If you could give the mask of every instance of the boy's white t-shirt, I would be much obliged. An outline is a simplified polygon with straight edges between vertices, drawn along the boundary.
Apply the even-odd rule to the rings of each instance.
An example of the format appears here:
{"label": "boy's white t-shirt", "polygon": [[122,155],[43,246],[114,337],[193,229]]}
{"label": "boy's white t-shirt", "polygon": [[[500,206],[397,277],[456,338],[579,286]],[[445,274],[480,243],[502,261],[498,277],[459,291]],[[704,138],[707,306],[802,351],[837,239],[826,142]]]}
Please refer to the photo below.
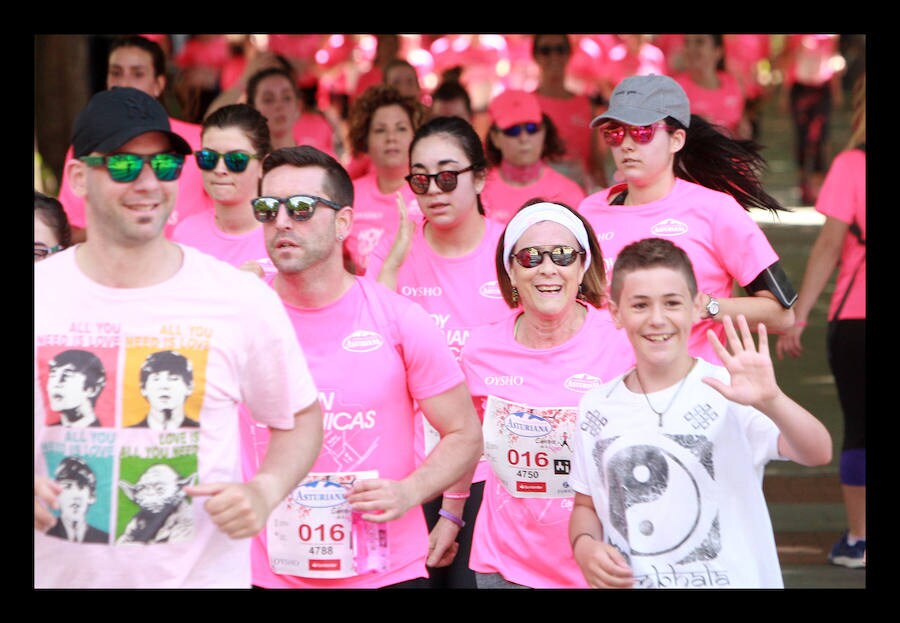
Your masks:
{"label": "boy's white t-shirt", "polygon": [[[86,516],[87,523],[109,534],[108,544],[75,543],[34,531],[35,587],[72,588],[250,588],[250,539],[232,539],[216,527],[203,507],[206,498],[183,499],[149,476],[174,471],[185,484],[242,482],[239,452],[238,405],[244,402],[259,421],[276,428],[292,429],[295,413],[311,405],[318,393],[281,301],[260,279],[183,244],[184,264],[171,279],[148,288],[105,288],[86,277],[76,265],[76,246],[35,265],[34,474],[52,477],[57,465],[65,456],[80,456],[96,474],[96,493]],[[51,395],[62,390],[49,386],[48,363],[65,350],[86,350],[100,360],[106,380],[94,406],[100,426],[76,429],[59,425],[60,414],[50,408]],[[170,350],[190,360],[191,367],[190,392],[183,404],[187,417],[199,421],[199,427],[162,431],[134,426],[146,416],[149,407],[141,388],[141,367],[150,354]],[[141,483],[141,507],[126,496],[126,490]],[[166,499],[178,510],[167,516]],[[164,525],[154,531],[154,517]]]}
{"label": "boy's white t-shirt", "polygon": [[[579,407],[570,484],[576,492],[591,496],[603,528],[605,541],[615,546],[628,560],[636,579],[635,587],[676,588],[784,588],[772,526],[761,486],[767,461],[782,459],[777,448],[780,433],[773,421],[757,410],[730,401],[700,379],[713,376],[729,384],[728,370],[698,358],[683,387],[678,384],[648,396],[630,391],[622,380],[631,370],[584,395]],[[657,411],[665,409],[662,418],[648,408],[647,398]]]}

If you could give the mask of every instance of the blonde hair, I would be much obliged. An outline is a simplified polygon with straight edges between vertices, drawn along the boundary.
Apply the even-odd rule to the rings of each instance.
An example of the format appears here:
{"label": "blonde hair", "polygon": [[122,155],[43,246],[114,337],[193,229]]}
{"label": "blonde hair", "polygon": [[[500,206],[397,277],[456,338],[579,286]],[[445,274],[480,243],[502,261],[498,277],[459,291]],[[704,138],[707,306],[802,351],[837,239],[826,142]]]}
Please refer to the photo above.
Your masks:
{"label": "blonde hair", "polygon": [[866,141],[866,75],[864,71],[855,82],[852,92],[852,103],[851,136],[846,149],[852,149]]}

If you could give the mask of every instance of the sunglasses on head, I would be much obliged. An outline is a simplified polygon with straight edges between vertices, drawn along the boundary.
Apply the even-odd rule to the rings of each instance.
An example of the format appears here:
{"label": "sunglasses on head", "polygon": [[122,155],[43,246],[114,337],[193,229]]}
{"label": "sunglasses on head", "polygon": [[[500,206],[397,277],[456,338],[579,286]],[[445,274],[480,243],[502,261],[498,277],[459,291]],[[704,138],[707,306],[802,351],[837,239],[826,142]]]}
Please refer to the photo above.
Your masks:
{"label": "sunglasses on head", "polygon": [[543,45],[537,46],[536,51],[539,55],[549,56],[551,53],[555,53],[561,55],[569,54],[569,50],[568,46],[561,44],[555,45]]}
{"label": "sunglasses on head", "polygon": [[540,265],[543,261],[544,255],[549,255],[552,262],[558,266],[569,266],[576,260],[579,255],[584,255],[586,251],[580,251],[565,245],[561,245],[550,248],[530,247],[526,247],[511,255],[523,268],[532,268]]}
{"label": "sunglasses on head", "polygon": [[603,128],[603,135],[607,145],[615,147],[621,145],[624,140],[626,127],[630,136],[636,143],[643,144],[649,143],[653,140],[655,133],[657,127],[661,127],[673,132],[676,128],[663,122],[658,122],[653,124],[642,126],[628,126],[617,124],[612,124]]}
{"label": "sunglasses on head", "polygon": [[509,137],[517,137],[521,134],[523,130],[530,135],[536,134],[541,128],[541,124],[537,123],[529,122],[528,123],[518,124],[501,130],[503,134]]}
{"label": "sunglasses on head", "polygon": [[320,197],[309,195],[295,195],[285,198],[263,196],[252,199],[250,203],[253,209],[253,214],[257,221],[265,223],[274,221],[277,217],[280,205],[285,204],[289,216],[293,221],[306,221],[312,218],[317,203],[321,203],[335,210],[341,210],[342,206],[335,202]]}
{"label": "sunglasses on head", "polygon": [[431,179],[433,179],[439,190],[446,192],[451,192],[457,187],[459,175],[474,169],[474,164],[463,169],[455,171],[449,170],[443,171],[433,174],[416,173],[407,175],[405,178],[413,192],[420,195],[427,193],[430,186]]}
{"label": "sunglasses on head", "polygon": [[62,250],[62,245],[58,245],[50,247],[43,243],[34,243],[34,260],[35,262],[43,259],[54,253],[58,252]]}
{"label": "sunglasses on head", "polygon": [[250,160],[258,156],[237,150],[227,152],[223,154],[210,149],[203,149],[194,152],[195,158],[198,166],[201,170],[208,171],[214,170],[218,163],[220,156],[224,161],[225,165],[228,170],[232,172],[239,173],[246,170]]}
{"label": "sunglasses on head", "polygon": [[148,163],[159,181],[165,182],[177,180],[181,173],[185,158],[182,154],[168,153],[161,153],[146,155],[127,153],[118,153],[104,156],[85,156],[78,159],[91,167],[95,167],[105,164],[110,176],[113,181],[121,183],[131,182],[138,178],[145,162]]}

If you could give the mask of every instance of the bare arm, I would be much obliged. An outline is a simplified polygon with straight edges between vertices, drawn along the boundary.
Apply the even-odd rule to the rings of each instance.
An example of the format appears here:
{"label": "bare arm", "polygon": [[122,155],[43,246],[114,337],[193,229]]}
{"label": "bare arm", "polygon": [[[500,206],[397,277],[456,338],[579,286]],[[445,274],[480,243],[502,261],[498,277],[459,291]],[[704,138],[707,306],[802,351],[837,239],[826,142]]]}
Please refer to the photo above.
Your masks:
{"label": "bare arm", "polygon": [[404,262],[409,252],[415,225],[408,217],[406,204],[399,190],[396,194],[396,202],[399,218],[398,229],[392,246],[381,267],[377,280],[390,289],[396,291],[398,273]]}
{"label": "bare arm", "polygon": [[362,519],[375,522],[386,522],[400,517],[410,508],[432,499],[453,485],[468,486],[479,458],[483,450],[481,427],[465,382],[438,395],[418,402],[426,418],[441,435],[441,439],[423,463],[405,478],[399,481],[376,479],[357,481],[347,498],[353,510],[363,512]]}
{"label": "bare arm", "polygon": [[832,446],[831,436],[823,424],[808,411],[785,394],[777,384],[768,345],[768,339],[765,324],[758,324],[759,345],[756,349],[746,318],[738,315],[737,324],[741,333],[739,337],[730,316],[723,319],[730,352],[723,346],[713,331],[708,331],[708,338],[731,376],[730,386],[714,378],[707,377],[702,380],[718,391],[729,400],[756,408],[774,422],[781,433],[778,442],[778,450],[781,455],[800,464],[808,466],[823,465],[831,462]]}
{"label": "bare arm", "polygon": [[621,553],[613,547],[603,542],[603,529],[591,497],[576,491],[569,526],[569,541],[572,546],[574,557],[588,583],[594,588],[626,588],[633,585],[634,580],[632,571]]}
{"label": "bare arm", "polygon": [[264,527],[270,513],[309,471],[317,458],[321,449],[323,434],[322,414],[319,403],[317,399],[308,406],[295,414],[293,429],[271,429],[268,448],[260,468],[250,481],[243,483],[207,483],[192,487],[185,487],[185,492],[192,496],[210,496],[204,507],[218,527],[232,538],[245,538],[254,536]]}
{"label": "bare arm", "polygon": [[788,329],[779,337],[776,347],[777,356],[781,359],[785,353],[798,358],[803,352],[801,338],[809,315],[829,280],[839,260],[845,238],[850,226],[841,220],[827,217],[813,245],[806,266],[797,302],[794,306],[796,320],[794,326]]}
{"label": "bare arm", "polygon": [[[779,333],[788,329],[794,324],[795,314],[793,308],[786,309],[778,302],[773,294],[766,290],[760,290],[749,296],[719,298],[720,310],[713,320],[721,322],[725,316],[737,317],[739,315],[745,316],[749,325],[755,327],[762,322],[771,332]],[[704,308],[709,299],[709,295],[704,295],[702,303]]]}

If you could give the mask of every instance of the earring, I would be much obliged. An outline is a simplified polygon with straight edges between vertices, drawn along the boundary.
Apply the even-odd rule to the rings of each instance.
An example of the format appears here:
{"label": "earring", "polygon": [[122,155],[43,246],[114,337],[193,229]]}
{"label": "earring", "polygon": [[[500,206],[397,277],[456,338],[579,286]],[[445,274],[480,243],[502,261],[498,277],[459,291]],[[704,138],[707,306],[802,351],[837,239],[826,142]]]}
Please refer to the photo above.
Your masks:
{"label": "earring", "polygon": [[519,295],[518,291],[516,287],[512,287],[511,296],[512,300],[514,304],[517,304],[519,299]]}
{"label": "earring", "polygon": [[337,239],[338,241],[342,241],[344,240],[344,236],[340,234],[338,234]]}
{"label": "earring", "polygon": [[576,296],[576,298],[581,300],[585,300],[585,298],[583,288],[583,283],[581,283],[578,288],[578,292]]}

